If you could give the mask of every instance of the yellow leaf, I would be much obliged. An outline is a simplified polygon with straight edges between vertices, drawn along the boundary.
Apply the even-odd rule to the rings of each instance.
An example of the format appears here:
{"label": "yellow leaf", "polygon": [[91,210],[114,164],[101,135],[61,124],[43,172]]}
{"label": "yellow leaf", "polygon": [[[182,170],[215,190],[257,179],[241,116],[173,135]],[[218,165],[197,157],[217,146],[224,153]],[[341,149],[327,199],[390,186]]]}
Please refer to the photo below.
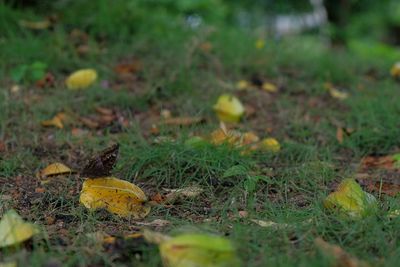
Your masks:
{"label": "yellow leaf", "polygon": [[61,129],[65,127],[64,126],[62,120],[59,116],[55,115],[52,119],[43,121],[42,120],[41,125],[46,127],[53,126]]}
{"label": "yellow leaf", "polygon": [[17,212],[13,210],[8,210],[3,216],[0,222],[0,248],[18,244],[29,239],[34,235],[40,231],[33,224],[25,222],[23,220],[17,213]]}
{"label": "yellow leaf", "polygon": [[66,82],[67,88],[72,90],[83,89],[87,88],[95,82],[97,78],[97,74],[96,70],[92,69],[84,69],[73,72],[66,80]]}
{"label": "yellow leaf", "polygon": [[332,193],[325,199],[324,204],[325,208],[329,210],[337,211],[342,215],[353,218],[358,218],[375,213],[377,210],[377,202],[376,198],[372,195],[368,193],[363,191],[359,184],[353,179],[344,179],[339,185],[336,191]]}
{"label": "yellow leaf", "polygon": [[239,122],[245,111],[245,110],[242,104],[239,100],[239,99],[232,95],[228,94],[224,94],[219,97],[217,102],[214,106],[214,110],[215,110],[220,121],[227,122]]}
{"label": "yellow leaf", "polygon": [[144,218],[150,211],[150,207],[145,205],[144,205],[147,200],[145,193],[137,186],[129,182],[113,177],[103,177],[105,178],[87,179],[83,184],[80,196],[80,201],[87,209],[97,209],[102,208],[106,209],[110,212],[124,217]]}
{"label": "yellow leaf", "polygon": [[36,176],[39,178],[44,179],[50,176],[61,175],[72,173],[72,170],[68,167],[62,163],[52,163],[40,171],[38,172]]}
{"label": "yellow leaf", "polygon": [[241,80],[237,82],[236,87],[239,90],[243,90],[250,89],[252,87],[250,83],[248,81],[244,80]]}
{"label": "yellow leaf", "polygon": [[278,90],[277,86],[276,86],[273,84],[272,83],[264,82],[262,85],[262,89],[268,92],[273,93],[277,92]]}
{"label": "yellow leaf", "polygon": [[255,44],[256,49],[260,49],[259,50],[265,47],[265,41],[262,39],[258,39],[255,43]]}
{"label": "yellow leaf", "polygon": [[227,239],[221,237],[201,234],[184,234],[162,242],[159,246],[161,255],[164,266],[173,267],[238,267],[240,264],[233,246]]}
{"label": "yellow leaf", "polygon": [[397,78],[399,78],[400,76],[400,62],[396,62],[392,67],[390,71],[392,77]]}
{"label": "yellow leaf", "polygon": [[331,96],[332,97],[341,100],[343,100],[349,97],[348,93],[339,91],[339,90],[334,87],[334,85],[328,82],[324,84],[325,89],[328,90],[328,91]]}
{"label": "yellow leaf", "polygon": [[260,149],[273,152],[279,152],[281,148],[279,142],[274,138],[265,138],[260,142],[259,147]]}

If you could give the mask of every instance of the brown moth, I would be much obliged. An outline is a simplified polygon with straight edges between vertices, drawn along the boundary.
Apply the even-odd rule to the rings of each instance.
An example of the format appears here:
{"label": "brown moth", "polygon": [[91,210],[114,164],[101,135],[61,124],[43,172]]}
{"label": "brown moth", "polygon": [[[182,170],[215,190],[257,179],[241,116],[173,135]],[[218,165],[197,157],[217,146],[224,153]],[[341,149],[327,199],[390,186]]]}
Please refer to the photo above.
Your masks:
{"label": "brown moth", "polygon": [[97,154],[93,156],[89,159],[84,167],[80,172],[80,176],[87,177],[93,178],[110,176],[112,170],[115,166],[119,152],[119,144],[117,143],[105,149]]}

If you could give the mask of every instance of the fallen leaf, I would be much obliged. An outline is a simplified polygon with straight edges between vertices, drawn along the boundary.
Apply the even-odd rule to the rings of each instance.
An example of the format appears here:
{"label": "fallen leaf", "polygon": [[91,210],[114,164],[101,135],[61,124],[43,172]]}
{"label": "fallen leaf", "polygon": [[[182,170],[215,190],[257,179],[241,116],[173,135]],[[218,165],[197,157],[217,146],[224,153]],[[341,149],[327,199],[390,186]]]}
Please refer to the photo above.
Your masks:
{"label": "fallen leaf", "polygon": [[100,124],[99,122],[91,118],[85,117],[80,117],[79,120],[86,126],[91,129],[95,129],[99,128]]}
{"label": "fallen leaf", "polygon": [[345,92],[343,92],[337,89],[330,83],[325,83],[324,86],[328,91],[331,96],[332,97],[341,100],[343,100],[349,97],[349,94]]}
{"label": "fallen leaf", "polygon": [[236,267],[240,266],[240,262],[237,256],[236,250],[230,241],[222,237],[205,234],[184,234],[173,237],[166,236],[159,233],[146,230],[144,234],[145,239],[149,242],[155,243],[159,245],[160,252],[163,264],[166,267]]}
{"label": "fallen leaf", "polygon": [[338,127],[336,133],[336,138],[340,145],[341,144],[343,143],[344,132],[343,134],[343,129],[344,128]]}
{"label": "fallen leaf", "polygon": [[8,210],[3,216],[0,221],[0,248],[9,246],[16,245],[29,239],[34,235],[39,233],[38,228],[34,225],[30,223],[24,222],[22,218],[18,214],[15,210]]}
{"label": "fallen leaf", "polygon": [[222,94],[218,99],[217,103],[213,107],[216,112],[218,117],[220,121],[227,122],[233,122],[231,123],[239,122],[245,111],[244,107],[240,101],[239,99],[232,95],[228,94]]}
{"label": "fallen leaf", "polygon": [[178,189],[163,189],[169,193],[164,197],[164,202],[166,202],[170,203],[175,201],[179,198],[194,198],[201,194],[204,190],[203,188],[195,186],[188,186],[190,187],[186,187]]}
{"label": "fallen leaf", "polygon": [[138,60],[133,60],[132,62],[126,63],[121,63],[115,66],[114,69],[115,72],[120,75],[128,75],[133,74],[141,70],[142,68],[142,63]]}
{"label": "fallen leaf", "polygon": [[63,129],[64,128],[63,119],[65,118],[63,113],[57,113],[52,119],[43,121],[41,123],[42,126],[47,127],[53,126],[59,128],[59,129]]}
{"label": "fallen leaf", "polygon": [[47,73],[46,73],[44,77],[36,81],[35,85],[40,88],[45,88],[54,86],[55,83],[55,79],[53,75],[49,72]]}
{"label": "fallen leaf", "polygon": [[204,122],[204,119],[200,117],[170,117],[172,118],[167,118],[161,123],[168,125],[187,126]]}
{"label": "fallen leaf", "polygon": [[319,237],[314,240],[314,243],[319,250],[328,256],[333,258],[336,267],[368,267],[369,265],[365,262],[358,259],[352,256],[345,251],[340,247],[336,245],[330,244],[325,241],[321,238]]}
{"label": "fallen leaf", "polygon": [[264,82],[261,87],[264,91],[266,91],[270,93],[274,93],[278,91],[278,87],[275,85],[271,83],[265,82]]}
{"label": "fallen leaf", "polygon": [[351,218],[359,218],[374,214],[375,214],[378,209],[377,199],[372,195],[368,193],[363,191],[359,184],[353,179],[344,179],[339,185],[336,191],[328,195],[328,196],[324,201],[324,205],[326,209],[337,212],[341,215]]}
{"label": "fallen leaf", "polygon": [[88,87],[94,83],[97,79],[97,74],[96,70],[92,69],[82,69],[72,73],[66,80],[65,83],[66,81],[67,88],[73,90],[84,89]]}
{"label": "fallen leaf", "polygon": [[236,87],[239,90],[244,90],[251,89],[252,87],[252,85],[247,81],[245,80],[241,80],[237,82]]}
{"label": "fallen leaf", "polygon": [[72,170],[67,166],[62,163],[60,163],[56,162],[58,163],[53,163],[49,165],[40,171],[38,172],[36,176],[40,179],[45,179],[51,176],[63,175],[72,173]]}
{"label": "fallen leaf", "polygon": [[83,184],[80,196],[80,201],[87,209],[97,209],[102,208],[106,209],[110,212],[118,215],[122,217],[129,217],[131,216],[136,219],[143,218],[150,212],[150,207],[145,205],[147,198],[144,192],[140,188],[133,184],[123,180],[113,177],[103,177],[105,178],[89,179],[85,180]]}
{"label": "fallen leaf", "polygon": [[389,155],[390,156],[370,156],[364,157],[361,161],[361,166],[359,166],[363,169],[373,168],[377,168],[391,170],[394,168],[395,158]]}
{"label": "fallen leaf", "polygon": [[51,21],[49,20],[38,21],[34,21],[20,20],[19,23],[20,26],[26,28],[36,30],[43,30],[49,28],[51,25]]}
{"label": "fallen leaf", "polygon": [[394,78],[399,78],[400,76],[400,62],[396,62],[392,67],[390,71],[391,76]]}
{"label": "fallen leaf", "polygon": [[95,108],[96,112],[97,112],[102,115],[106,115],[110,116],[114,114],[114,111],[111,109],[103,107],[97,107]]}
{"label": "fallen leaf", "polygon": [[275,152],[279,152],[281,148],[280,143],[274,138],[264,138],[257,146],[257,148],[261,150]]}

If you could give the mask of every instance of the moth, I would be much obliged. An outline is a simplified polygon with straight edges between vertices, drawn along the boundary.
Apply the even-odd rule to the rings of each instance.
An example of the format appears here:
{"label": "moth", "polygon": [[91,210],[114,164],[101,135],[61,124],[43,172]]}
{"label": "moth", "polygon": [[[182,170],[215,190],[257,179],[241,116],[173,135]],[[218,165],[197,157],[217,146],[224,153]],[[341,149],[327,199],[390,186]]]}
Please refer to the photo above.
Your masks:
{"label": "moth", "polygon": [[95,155],[90,158],[80,172],[80,176],[93,178],[100,177],[110,176],[112,170],[115,166],[118,157],[119,151],[119,144],[117,143],[107,148]]}

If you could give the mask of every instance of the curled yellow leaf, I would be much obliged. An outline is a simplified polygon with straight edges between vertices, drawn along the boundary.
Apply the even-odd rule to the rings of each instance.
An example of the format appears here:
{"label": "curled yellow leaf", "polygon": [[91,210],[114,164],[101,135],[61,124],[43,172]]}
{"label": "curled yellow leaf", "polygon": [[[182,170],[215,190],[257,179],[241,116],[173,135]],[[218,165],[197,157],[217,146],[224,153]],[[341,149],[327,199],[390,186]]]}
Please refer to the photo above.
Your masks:
{"label": "curled yellow leaf", "polygon": [[84,69],[73,72],[66,80],[66,84],[68,89],[74,90],[83,89],[87,88],[95,82],[97,78],[97,74],[96,70],[92,69]]}
{"label": "curled yellow leaf", "polygon": [[37,177],[42,179],[46,178],[50,176],[61,175],[72,173],[72,170],[67,166],[62,163],[60,163],[56,162],[58,163],[53,163],[49,165],[37,173]]}
{"label": "curled yellow leaf", "polygon": [[223,94],[218,98],[217,102],[213,107],[220,121],[227,122],[239,122],[245,111],[244,107],[240,101],[239,99],[232,95],[228,94]]}
{"label": "curled yellow leaf", "polygon": [[39,232],[38,228],[33,225],[33,224],[25,222],[18,214],[15,210],[8,210],[3,216],[0,222],[0,248],[18,244],[31,238],[31,237]]}
{"label": "curled yellow leaf", "polygon": [[110,212],[123,217],[144,218],[150,211],[150,207],[145,205],[144,205],[147,200],[145,193],[137,186],[129,182],[113,177],[103,177],[105,178],[87,179],[83,184],[80,196],[80,201],[87,209],[97,209],[102,208],[106,209]]}

